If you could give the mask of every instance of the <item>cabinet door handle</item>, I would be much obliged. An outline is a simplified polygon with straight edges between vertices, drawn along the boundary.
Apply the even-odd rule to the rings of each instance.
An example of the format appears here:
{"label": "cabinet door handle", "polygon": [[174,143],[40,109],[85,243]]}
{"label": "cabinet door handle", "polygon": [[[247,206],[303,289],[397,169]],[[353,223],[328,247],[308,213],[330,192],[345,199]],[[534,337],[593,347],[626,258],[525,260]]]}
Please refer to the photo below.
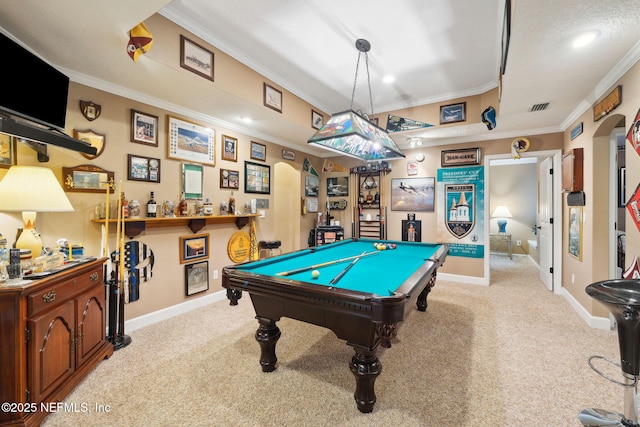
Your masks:
{"label": "cabinet door handle", "polygon": [[51,291],[45,294],[44,294],[42,298],[45,303],[49,303],[55,300],[56,296],[56,292],[55,291]]}
{"label": "cabinet door handle", "polygon": [[99,274],[97,272],[93,272],[90,276],[90,280],[93,282],[97,281],[99,277]]}

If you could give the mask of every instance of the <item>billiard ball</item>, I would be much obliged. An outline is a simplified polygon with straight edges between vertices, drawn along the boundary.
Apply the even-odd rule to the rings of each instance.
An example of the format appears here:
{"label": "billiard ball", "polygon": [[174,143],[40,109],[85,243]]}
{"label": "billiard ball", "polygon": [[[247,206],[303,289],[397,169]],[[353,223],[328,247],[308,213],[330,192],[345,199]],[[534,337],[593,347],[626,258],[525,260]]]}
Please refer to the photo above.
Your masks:
{"label": "billiard ball", "polygon": [[317,270],[313,270],[311,273],[311,277],[314,279],[316,279],[320,276],[320,272]]}

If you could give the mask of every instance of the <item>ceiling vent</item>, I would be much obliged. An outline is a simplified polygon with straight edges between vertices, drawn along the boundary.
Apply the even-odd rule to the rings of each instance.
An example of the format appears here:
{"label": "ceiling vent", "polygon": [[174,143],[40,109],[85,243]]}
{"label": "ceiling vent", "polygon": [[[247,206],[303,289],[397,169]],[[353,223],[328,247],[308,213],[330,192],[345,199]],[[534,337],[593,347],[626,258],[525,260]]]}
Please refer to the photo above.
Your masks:
{"label": "ceiling vent", "polygon": [[549,104],[550,103],[543,103],[539,104],[534,104],[530,111],[533,112],[546,110],[548,108]]}

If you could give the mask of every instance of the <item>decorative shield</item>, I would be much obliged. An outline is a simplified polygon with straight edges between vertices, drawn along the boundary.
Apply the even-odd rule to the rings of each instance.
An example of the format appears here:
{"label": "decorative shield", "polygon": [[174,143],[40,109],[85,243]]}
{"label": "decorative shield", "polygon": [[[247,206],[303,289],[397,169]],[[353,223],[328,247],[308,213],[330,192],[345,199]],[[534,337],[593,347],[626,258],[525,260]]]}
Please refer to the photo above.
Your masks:
{"label": "decorative shield", "polygon": [[447,207],[445,222],[447,228],[450,233],[457,238],[461,239],[467,235],[473,230],[475,223],[475,197],[476,189],[475,184],[447,184],[445,187],[445,199]]}
{"label": "decorative shield", "polygon": [[96,119],[100,116],[101,112],[101,105],[96,104],[90,101],[86,101],[80,100],[79,102],[81,111],[83,115],[88,121],[92,121]]}

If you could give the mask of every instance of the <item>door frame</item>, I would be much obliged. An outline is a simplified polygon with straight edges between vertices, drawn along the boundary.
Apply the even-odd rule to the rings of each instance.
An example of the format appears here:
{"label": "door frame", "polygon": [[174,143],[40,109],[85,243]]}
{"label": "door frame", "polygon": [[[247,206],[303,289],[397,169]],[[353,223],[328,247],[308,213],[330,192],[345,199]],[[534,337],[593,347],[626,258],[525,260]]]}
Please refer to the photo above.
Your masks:
{"label": "door frame", "polygon": [[[548,157],[552,157],[553,161],[553,217],[554,221],[553,226],[553,241],[552,245],[553,255],[553,293],[558,294],[562,294],[562,225],[563,221],[562,210],[561,169],[561,162],[562,150],[557,149],[555,150],[549,150],[525,152],[520,154],[521,157],[535,157],[539,159]],[[483,234],[487,237],[484,244],[484,274],[486,285],[490,285],[490,239],[488,239],[490,232],[489,225],[489,221],[485,220],[484,225],[485,229]],[[488,155],[484,155],[485,175],[485,189],[489,189],[491,162],[493,160],[513,159],[513,156],[509,153],[504,154]],[[484,212],[484,219],[490,218],[489,205],[490,207],[490,194],[486,193]]]}

